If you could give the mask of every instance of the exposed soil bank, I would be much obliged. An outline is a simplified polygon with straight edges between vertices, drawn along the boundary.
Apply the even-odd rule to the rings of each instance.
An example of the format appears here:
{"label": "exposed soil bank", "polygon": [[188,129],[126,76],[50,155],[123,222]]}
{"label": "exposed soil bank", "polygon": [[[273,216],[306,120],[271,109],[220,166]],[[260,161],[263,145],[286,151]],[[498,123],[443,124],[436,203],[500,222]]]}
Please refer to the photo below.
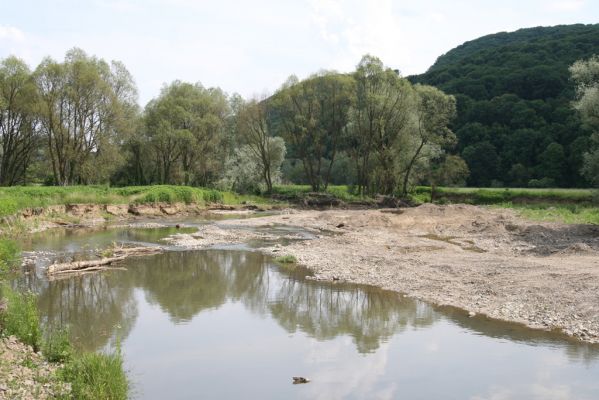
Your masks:
{"label": "exposed soil bank", "polygon": [[[512,211],[465,205],[436,206],[428,204],[416,208],[397,210],[377,210],[293,211],[289,213],[259,218],[220,222],[243,227],[281,224],[306,228],[325,233],[312,240],[295,242],[283,247],[279,245],[266,248],[273,255],[292,254],[301,263],[314,271],[316,279],[339,280],[374,285],[393,290],[437,304],[455,306],[473,312],[504,320],[519,322],[534,328],[563,330],[567,334],[588,342],[599,342],[599,227],[591,225],[567,225],[551,223],[535,223],[518,218]],[[217,241],[218,231],[211,230],[211,242]],[[231,231],[227,230],[227,240],[231,240]],[[339,233],[331,236],[330,231]]]}
{"label": "exposed soil bank", "polygon": [[87,204],[76,204],[60,205],[36,208],[27,208],[12,216],[3,218],[0,227],[0,235],[5,231],[9,232],[16,227],[28,233],[39,232],[58,227],[68,228],[87,227],[102,225],[108,222],[122,221],[127,222],[138,219],[159,218],[173,216],[199,216],[205,214],[234,213],[241,215],[273,209],[276,207],[267,205],[259,207],[255,205],[224,205],[215,203],[205,206],[197,204],[173,203],[118,204]]}

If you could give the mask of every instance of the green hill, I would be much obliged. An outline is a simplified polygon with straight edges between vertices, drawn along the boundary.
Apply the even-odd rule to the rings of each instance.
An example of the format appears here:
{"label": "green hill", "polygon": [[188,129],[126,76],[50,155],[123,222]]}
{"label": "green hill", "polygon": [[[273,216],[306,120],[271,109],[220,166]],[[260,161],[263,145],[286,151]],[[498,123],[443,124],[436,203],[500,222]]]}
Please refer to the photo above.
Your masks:
{"label": "green hill", "polygon": [[582,127],[579,118],[570,105],[574,97],[574,86],[569,77],[568,67],[575,61],[599,53],[599,24],[528,28],[509,33],[498,33],[467,42],[441,56],[427,72],[421,75],[409,77],[411,81],[433,85],[458,98],[458,117],[453,127],[459,139],[456,150],[467,162],[471,170],[469,184],[473,186],[556,186],[571,187],[588,185],[579,173],[582,155],[588,149],[590,133]]}

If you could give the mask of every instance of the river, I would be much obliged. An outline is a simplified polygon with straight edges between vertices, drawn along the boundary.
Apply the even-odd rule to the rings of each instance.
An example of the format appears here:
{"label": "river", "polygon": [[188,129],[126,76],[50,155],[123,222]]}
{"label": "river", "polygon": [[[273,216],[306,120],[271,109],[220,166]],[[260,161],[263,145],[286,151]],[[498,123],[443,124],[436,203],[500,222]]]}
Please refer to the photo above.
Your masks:
{"label": "river", "polygon": [[[40,233],[24,244],[25,255],[36,254],[37,260],[18,281],[19,287],[38,293],[41,318],[46,327],[68,327],[74,344],[85,350],[111,351],[120,346],[132,385],[131,397],[142,399],[478,399],[599,399],[599,346],[581,343],[556,333],[540,331],[468,314],[462,310],[438,307],[377,288],[306,279],[310,272],[299,267],[282,267],[255,249],[259,244],[188,251],[171,248],[159,255],[126,259],[121,265],[125,269],[48,281],[42,269],[53,260],[85,256],[114,243],[161,244],[160,239],[178,230],[172,226],[152,229],[128,227],[94,230],[57,230]],[[292,385],[292,376],[309,377],[309,384]]]}

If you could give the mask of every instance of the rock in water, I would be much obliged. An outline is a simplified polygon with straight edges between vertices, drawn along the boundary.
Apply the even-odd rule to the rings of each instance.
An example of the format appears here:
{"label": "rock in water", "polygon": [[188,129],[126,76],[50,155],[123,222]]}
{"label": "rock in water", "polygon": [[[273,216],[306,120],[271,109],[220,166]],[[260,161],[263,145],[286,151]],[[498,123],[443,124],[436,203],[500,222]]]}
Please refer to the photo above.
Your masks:
{"label": "rock in water", "polygon": [[302,377],[293,377],[293,384],[302,384],[310,382],[310,380],[306,378]]}

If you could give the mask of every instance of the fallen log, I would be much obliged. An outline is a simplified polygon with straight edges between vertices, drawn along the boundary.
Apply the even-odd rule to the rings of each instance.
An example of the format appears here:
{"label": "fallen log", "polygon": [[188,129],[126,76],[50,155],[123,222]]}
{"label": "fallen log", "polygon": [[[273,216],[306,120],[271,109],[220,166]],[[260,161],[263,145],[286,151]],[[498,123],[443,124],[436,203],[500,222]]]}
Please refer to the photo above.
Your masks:
{"label": "fallen log", "polygon": [[87,269],[79,270],[66,270],[59,273],[52,274],[48,276],[48,281],[56,281],[60,280],[69,279],[75,276],[82,276],[88,274],[92,274],[97,272],[110,270],[111,271],[126,271],[127,269],[123,267],[101,266],[103,267],[95,267]]}
{"label": "fallen log", "polygon": [[65,263],[58,263],[50,265],[47,270],[48,275],[62,274],[82,272],[86,271],[87,272],[99,271],[107,269],[115,269],[106,266],[123,260],[128,257],[135,256],[152,255],[162,252],[162,248],[158,247],[115,247],[110,256],[92,260],[76,261]]}
{"label": "fallen log", "polygon": [[132,256],[137,256],[157,254],[163,251],[160,247],[119,247],[114,250],[113,255],[114,257],[125,256],[125,257]]}
{"label": "fallen log", "polygon": [[77,272],[83,270],[87,270],[98,267],[112,264],[112,263],[124,260],[128,256],[124,255],[119,255],[121,256],[110,257],[94,260],[77,261],[66,263],[59,263],[50,265],[47,270],[47,274],[52,274],[73,272]]}

